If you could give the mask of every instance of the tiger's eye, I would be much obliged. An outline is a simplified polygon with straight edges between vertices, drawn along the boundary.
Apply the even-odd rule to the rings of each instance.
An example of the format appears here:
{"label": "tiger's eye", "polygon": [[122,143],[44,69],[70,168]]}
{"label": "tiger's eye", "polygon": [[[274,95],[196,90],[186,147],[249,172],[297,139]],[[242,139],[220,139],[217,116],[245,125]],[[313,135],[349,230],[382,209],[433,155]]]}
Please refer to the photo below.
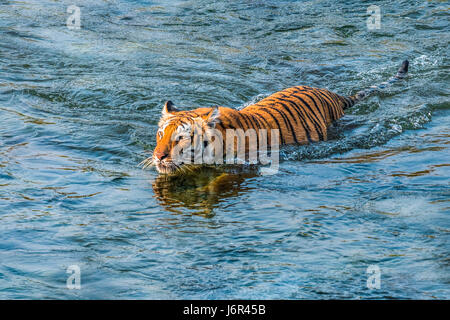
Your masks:
{"label": "tiger's eye", "polygon": [[175,141],[178,142],[184,139],[186,139],[186,137],[182,135],[180,135],[176,137]]}

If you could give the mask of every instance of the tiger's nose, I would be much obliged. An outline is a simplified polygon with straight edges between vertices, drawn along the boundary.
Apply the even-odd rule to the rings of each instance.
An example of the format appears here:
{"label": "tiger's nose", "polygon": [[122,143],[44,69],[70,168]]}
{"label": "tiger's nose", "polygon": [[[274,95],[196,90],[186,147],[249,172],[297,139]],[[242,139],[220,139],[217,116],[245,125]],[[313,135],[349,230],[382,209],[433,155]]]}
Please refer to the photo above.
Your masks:
{"label": "tiger's nose", "polygon": [[164,152],[156,152],[155,155],[157,159],[161,161],[169,156],[168,155],[168,154]]}

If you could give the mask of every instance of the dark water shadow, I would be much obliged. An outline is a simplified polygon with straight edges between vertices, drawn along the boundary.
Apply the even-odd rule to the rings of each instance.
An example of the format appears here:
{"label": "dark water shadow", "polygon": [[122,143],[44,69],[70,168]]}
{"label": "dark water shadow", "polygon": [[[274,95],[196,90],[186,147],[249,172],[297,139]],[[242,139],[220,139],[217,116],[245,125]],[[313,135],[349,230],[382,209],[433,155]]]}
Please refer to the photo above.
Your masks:
{"label": "dark water shadow", "polygon": [[214,216],[214,209],[223,202],[251,190],[246,181],[259,175],[257,169],[248,168],[242,169],[209,167],[211,168],[203,168],[188,175],[174,176],[161,175],[156,178],[152,184],[153,191],[158,202],[167,210],[171,212],[181,213],[187,210],[192,211],[192,214],[200,215],[206,217],[210,217]]}

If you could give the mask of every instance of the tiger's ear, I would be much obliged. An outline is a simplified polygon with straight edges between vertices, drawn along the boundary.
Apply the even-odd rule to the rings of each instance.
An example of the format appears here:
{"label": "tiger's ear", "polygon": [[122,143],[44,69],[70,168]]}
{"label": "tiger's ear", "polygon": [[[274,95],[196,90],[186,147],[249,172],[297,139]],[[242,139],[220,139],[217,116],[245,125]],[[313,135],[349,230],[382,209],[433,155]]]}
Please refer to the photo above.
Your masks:
{"label": "tiger's ear", "polygon": [[219,122],[219,118],[220,114],[219,109],[217,106],[213,106],[215,107],[212,107],[211,111],[210,111],[201,117],[207,122],[207,123],[209,127],[214,128],[217,123]]}
{"label": "tiger's ear", "polygon": [[170,101],[166,101],[162,110],[162,114],[163,116],[167,116],[172,114],[178,111],[174,106],[172,102],[172,101],[168,100]]}

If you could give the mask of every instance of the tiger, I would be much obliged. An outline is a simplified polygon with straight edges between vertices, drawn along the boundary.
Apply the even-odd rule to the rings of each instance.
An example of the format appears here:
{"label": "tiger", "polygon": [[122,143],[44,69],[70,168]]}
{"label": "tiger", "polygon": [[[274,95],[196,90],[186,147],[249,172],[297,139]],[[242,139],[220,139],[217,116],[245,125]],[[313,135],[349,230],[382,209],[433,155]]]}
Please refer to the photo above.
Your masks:
{"label": "tiger", "polygon": [[[188,165],[175,160],[174,150],[182,145],[191,143],[197,133],[205,133],[209,129],[213,128],[223,133],[223,138],[227,129],[240,129],[245,130],[252,129],[257,132],[264,130],[270,133],[275,129],[279,131],[278,140],[280,145],[298,144],[300,145],[327,140],[327,130],[331,124],[341,118],[345,111],[364,99],[384,88],[405,77],[408,71],[409,62],[405,59],[395,76],[387,81],[360,91],[353,95],[347,96],[340,95],[326,89],[303,86],[294,86],[275,93],[253,104],[247,106],[240,110],[221,106],[203,107],[192,110],[178,110],[170,100],[164,104],[156,135],[156,145],[152,155],[140,163],[145,168],[154,165],[160,174],[172,174],[178,172],[184,172]],[[205,146],[212,142],[205,134]],[[267,139],[271,138],[269,133]]]}

